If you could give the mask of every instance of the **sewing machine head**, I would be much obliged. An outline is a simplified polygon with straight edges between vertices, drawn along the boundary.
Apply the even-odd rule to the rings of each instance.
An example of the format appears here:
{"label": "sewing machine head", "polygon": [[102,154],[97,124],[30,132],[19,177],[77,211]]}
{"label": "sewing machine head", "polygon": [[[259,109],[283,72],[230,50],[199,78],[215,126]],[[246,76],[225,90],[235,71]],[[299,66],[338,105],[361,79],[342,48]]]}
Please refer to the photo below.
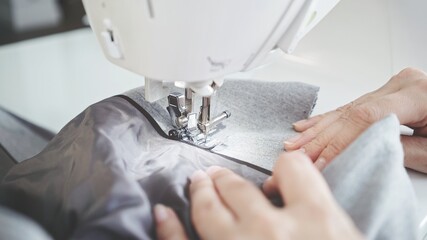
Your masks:
{"label": "sewing machine head", "polygon": [[[299,40],[309,31],[337,4],[339,0],[270,0],[266,1],[254,0],[125,0],[83,0],[90,23],[107,58],[113,63],[145,77],[145,96],[147,101],[155,101],[168,95],[169,105],[168,109],[176,130],[173,134],[177,134],[179,138],[193,139],[201,134],[206,137],[216,124],[230,116],[229,112],[225,111],[218,116],[210,117],[210,98],[221,85],[223,77],[228,74],[251,69],[260,65],[267,54],[278,47],[288,53],[292,52]],[[170,94],[168,83],[173,83],[182,88],[184,92]],[[202,97],[200,109],[195,109],[194,94]]]}

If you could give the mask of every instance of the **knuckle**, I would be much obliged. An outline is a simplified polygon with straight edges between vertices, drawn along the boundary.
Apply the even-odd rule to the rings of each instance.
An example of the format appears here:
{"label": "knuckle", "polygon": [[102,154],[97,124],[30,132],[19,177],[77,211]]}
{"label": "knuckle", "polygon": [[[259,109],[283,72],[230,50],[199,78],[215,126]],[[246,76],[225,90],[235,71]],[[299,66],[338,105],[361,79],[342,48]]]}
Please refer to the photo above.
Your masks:
{"label": "knuckle", "polygon": [[305,153],[311,160],[311,161],[315,161],[319,155],[322,150],[323,150],[323,146],[319,143],[316,141],[310,143],[305,146],[304,145]]}
{"label": "knuckle", "polygon": [[418,71],[415,68],[407,67],[403,69],[396,75],[407,76],[412,74],[416,71]]}
{"label": "knuckle", "polygon": [[319,126],[316,125],[308,129],[304,132],[303,131],[302,136],[301,140],[303,138],[308,140],[312,140],[313,139],[319,134],[321,130]]}
{"label": "knuckle", "polygon": [[405,77],[413,76],[414,74],[418,74],[420,71],[417,69],[410,67],[406,67],[397,74],[398,76]]}
{"label": "knuckle", "polygon": [[412,80],[421,76],[425,74],[423,72],[419,70],[414,68],[408,67],[399,72],[396,76],[398,81],[404,81],[406,82]]}
{"label": "knuckle", "polygon": [[327,135],[328,134],[319,134],[318,136],[309,143],[305,149],[310,152],[317,152],[324,149],[327,145],[329,143],[330,139]]}
{"label": "knuckle", "polygon": [[325,152],[324,152],[322,157],[323,157],[327,160],[325,161],[330,161],[333,157],[337,156],[345,147],[345,145],[342,141],[338,140],[337,140],[332,142],[326,147]]}
{"label": "knuckle", "polygon": [[353,123],[359,126],[364,126],[362,127],[368,126],[377,121],[381,119],[381,113],[378,108],[372,105],[368,104],[363,104],[361,105],[355,106],[351,111],[350,113],[342,117],[345,121]]}
{"label": "knuckle", "polygon": [[308,151],[314,151],[320,149],[321,149],[325,146],[323,137],[321,136],[323,135],[320,136],[312,141],[308,146],[306,149]]}
{"label": "knuckle", "polygon": [[404,69],[394,76],[392,77],[390,81],[393,82],[401,83],[401,84],[410,82],[411,84],[415,81],[416,83],[418,79],[422,79],[425,81],[427,76],[425,75],[427,74],[420,70],[415,68],[414,68],[409,67]]}
{"label": "knuckle", "polygon": [[343,106],[337,108],[336,111],[342,114],[346,112],[348,110],[352,108],[355,104],[355,102],[353,101]]}
{"label": "knuckle", "polygon": [[405,68],[395,75],[389,80],[389,83],[394,84],[397,86],[400,86],[404,84],[410,77],[413,73],[413,70],[415,69],[409,68]]}

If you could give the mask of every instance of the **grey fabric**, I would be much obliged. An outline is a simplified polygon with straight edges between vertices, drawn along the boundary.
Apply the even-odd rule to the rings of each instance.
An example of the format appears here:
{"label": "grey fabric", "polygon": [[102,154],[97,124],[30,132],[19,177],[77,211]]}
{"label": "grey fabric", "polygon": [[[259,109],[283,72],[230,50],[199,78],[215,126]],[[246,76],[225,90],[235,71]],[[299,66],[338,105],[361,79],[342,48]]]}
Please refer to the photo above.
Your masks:
{"label": "grey fabric", "polygon": [[197,169],[205,169],[212,165],[217,165],[227,167],[249,179],[257,185],[261,185],[268,175],[260,171],[257,167],[243,164],[231,159],[200,149],[188,144],[167,139],[161,136],[143,114],[127,101],[119,97],[114,97],[93,105],[66,125],[55,137],[40,154],[13,167],[1,183],[0,200],[3,204],[27,215],[38,222],[56,239],[149,239],[154,237],[151,207],[158,202],[173,207],[183,221],[190,236],[195,238],[189,217],[189,204],[186,194],[185,186],[188,182],[188,176]]}
{"label": "grey fabric", "polygon": [[[223,122],[224,124],[220,126],[221,130],[214,134],[214,138],[223,143],[212,150],[215,152],[246,161],[266,169],[271,170],[277,157],[283,150],[283,141],[295,134],[292,128],[292,123],[308,117],[312,110],[317,98],[318,87],[303,83],[293,82],[270,82],[247,80],[226,80],[212,100],[212,107],[213,116],[225,110],[231,111],[231,117]],[[144,100],[144,90],[140,88],[124,93],[133,99],[148,111],[159,124],[166,133],[171,129],[170,118],[166,108],[167,102],[163,100],[150,104]]]}
{"label": "grey fabric", "polygon": [[8,209],[0,207],[0,239],[9,240],[25,240],[29,239],[34,240],[48,240],[52,239],[39,225],[30,219],[26,217]]}
{"label": "grey fabric", "polygon": [[403,152],[400,137],[399,121],[395,115],[390,116],[374,124],[343,152],[325,169],[323,173],[337,201],[349,214],[358,227],[368,239],[416,239],[416,233],[415,196],[411,182],[403,166]]}
{"label": "grey fabric", "polygon": [[0,107],[0,143],[14,159],[15,161],[19,162],[34,156],[40,152],[47,144],[50,139],[53,138],[54,134],[48,131],[26,121],[22,119],[17,116],[12,114],[5,110]]}
{"label": "grey fabric", "polygon": [[16,163],[16,161],[14,159],[0,143],[0,179],[8,172],[10,168],[14,166]]}
{"label": "grey fabric", "polygon": [[[154,237],[151,207],[156,203],[162,203],[175,209],[192,239],[196,238],[189,217],[189,202],[187,195],[188,176],[196,169],[204,169],[212,165],[220,165],[231,169],[259,186],[270,172],[246,162],[264,161],[256,153],[251,160],[226,157],[184,143],[166,139],[164,131],[152,117],[156,111],[161,115],[165,113],[159,104],[149,104],[142,100],[138,101],[144,108],[131,100],[123,97],[113,97],[91,106],[65,126],[40,154],[13,167],[0,185],[0,203],[23,213],[38,222],[56,239],[148,239]],[[413,208],[413,192],[402,164],[402,154],[396,130],[397,120],[392,117],[373,126],[344,152],[325,170],[324,174],[337,200],[350,215],[361,230],[370,239],[412,239],[414,235]],[[258,124],[260,129],[268,129],[267,124],[282,124],[284,119],[278,118],[273,121],[255,120],[253,124]],[[251,88],[250,96],[265,90],[261,84],[257,88]],[[259,109],[265,110],[272,107],[268,101],[263,102],[269,105],[261,105]],[[312,101],[307,109],[301,109],[307,116],[311,109]],[[261,114],[254,113],[254,118],[264,118]],[[296,119],[289,117],[288,124]],[[251,121],[241,117],[240,121]],[[371,142],[375,135],[375,145]],[[240,101],[238,106],[245,107]],[[235,88],[242,88],[238,83]],[[278,103],[275,108],[282,107]],[[274,113],[281,109],[273,109]],[[297,102],[303,101],[293,98]],[[385,198],[393,203],[388,203]]]}

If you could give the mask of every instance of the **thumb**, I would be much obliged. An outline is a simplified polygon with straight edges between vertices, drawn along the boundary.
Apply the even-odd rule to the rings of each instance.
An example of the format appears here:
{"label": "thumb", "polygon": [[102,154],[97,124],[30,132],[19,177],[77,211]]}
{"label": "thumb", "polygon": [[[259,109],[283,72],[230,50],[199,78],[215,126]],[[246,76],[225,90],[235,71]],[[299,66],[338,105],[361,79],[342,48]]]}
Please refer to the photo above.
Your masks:
{"label": "thumb", "polygon": [[307,156],[300,152],[295,151],[290,153],[282,153],[273,170],[273,177],[265,184],[264,189],[267,193],[276,188],[279,192],[287,206],[289,207],[295,204],[304,203],[318,203],[326,205],[333,203],[334,201],[327,185],[320,173],[315,167]]}

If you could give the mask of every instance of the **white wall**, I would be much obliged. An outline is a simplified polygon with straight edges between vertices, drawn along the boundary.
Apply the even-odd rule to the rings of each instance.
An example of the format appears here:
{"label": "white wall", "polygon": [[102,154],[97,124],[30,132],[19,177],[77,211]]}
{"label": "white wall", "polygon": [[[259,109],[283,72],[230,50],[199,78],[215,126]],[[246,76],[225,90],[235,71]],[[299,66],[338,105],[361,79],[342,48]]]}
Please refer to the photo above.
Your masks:
{"label": "white wall", "polygon": [[410,66],[420,68],[427,72],[427,1],[423,0],[389,0],[389,7],[391,27],[391,37],[392,67],[395,72],[405,67]]}

